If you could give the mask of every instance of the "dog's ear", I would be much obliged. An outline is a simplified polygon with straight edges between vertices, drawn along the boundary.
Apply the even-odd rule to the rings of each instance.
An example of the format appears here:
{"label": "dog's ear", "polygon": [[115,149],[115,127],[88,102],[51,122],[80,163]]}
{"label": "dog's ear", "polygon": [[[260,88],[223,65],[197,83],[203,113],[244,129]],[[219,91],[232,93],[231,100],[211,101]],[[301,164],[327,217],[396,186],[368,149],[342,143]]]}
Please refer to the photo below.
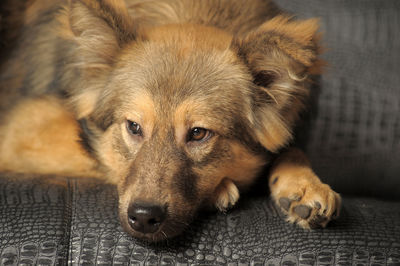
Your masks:
{"label": "dog's ear", "polygon": [[60,23],[60,27],[57,32],[62,39],[70,44],[68,47],[72,47],[67,52],[66,61],[62,63],[66,66],[64,76],[70,75],[75,78],[79,72],[79,81],[75,84],[68,83],[69,100],[79,120],[80,119],[90,116],[94,117],[96,122],[100,128],[104,129],[108,127],[112,118],[109,111],[103,112],[110,106],[102,106],[99,109],[99,98],[107,81],[109,74],[113,67],[118,54],[125,44],[135,41],[137,28],[129,14],[124,0],[70,0],[60,13],[58,20]]}
{"label": "dog's ear", "polygon": [[61,27],[58,32],[63,38],[76,44],[76,48],[71,52],[76,61],[74,63],[76,67],[96,69],[102,69],[113,63],[116,54],[121,47],[126,43],[135,39],[136,31],[134,24],[128,13],[124,0],[72,0],[67,4],[59,17]]}
{"label": "dog's ear", "polygon": [[257,140],[267,149],[274,152],[289,142],[292,136],[291,129],[300,112],[309,93],[308,85],[310,75],[320,73],[321,62],[318,58],[320,48],[317,43],[319,38],[318,29],[318,19],[312,19],[300,21],[286,16],[278,16],[263,24],[255,30],[242,38],[238,37],[233,40],[232,47],[236,52],[241,60],[246,64],[253,79],[254,92],[253,121]]}

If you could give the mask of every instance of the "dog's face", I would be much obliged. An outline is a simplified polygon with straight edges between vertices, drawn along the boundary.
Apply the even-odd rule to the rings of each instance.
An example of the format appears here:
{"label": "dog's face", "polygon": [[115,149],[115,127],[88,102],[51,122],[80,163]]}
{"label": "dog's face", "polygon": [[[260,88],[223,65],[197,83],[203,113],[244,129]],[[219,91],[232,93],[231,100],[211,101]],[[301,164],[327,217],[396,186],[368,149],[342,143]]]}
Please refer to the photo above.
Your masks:
{"label": "dog's face", "polygon": [[[266,162],[250,128],[252,99],[251,86],[251,78],[230,48],[231,38],[211,28],[170,26],[147,32],[145,41],[128,46],[121,53],[110,80],[104,91],[102,106],[94,112],[95,119],[100,122],[108,121],[105,132],[104,145],[98,155],[111,171],[109,174],[118,177],[118,185],[120,198],[120,218],[126,230],[137,236],[156,240],[177,234],[188,224],[200,206],[207,204],[214,204],[221,197],[234,197],[232,204],[237,200],[237,186],[247,186]],[[219,188],[225,178],[233,183],[231,188]],[[229,201],[220,205],[221,210],[228,207]],[[145,218],[140,218],[139,212],[144,212]],[[142,219],[149,219],[149,225]],[[205,42],[200,37],[209,38]]]}
{"label": "dog's face", "polygon": [[[200,207],[207,205],[213,205],[220,209],[225,209],[236,203],[238,196],[238,188],[249,186],[267,161],[266,150],[274,152],[287,143],[291,136],[290,129],[301,107],[301,99],[306,93],[301,75],[305,75],[316,54],[316,49],[309,46],[316,29],[306,31],[305,36],[297,36],[293,24],[284,18],[279,18],[269,24],[265,24],[244,38],[239,39],[221,30],[209,27],[190,25],[170,25],[146,29],[135,33],[135,39],[115,47],[113,63],[105,62],[106,69],[87,95],[76,97],[77,110],[90,110],[82,113],[93,136],[92,145],[96,155],[118,187],[120,220],[125,230],[138,237],[156,241],[179,234],[193,218]],[[292,38],[280,38],[269,31],[278,25],[286,25],[280,29]],[[116,38],[116,32],[104,30],[102,38]],[[316,27],[310,22],[304,22],[303,28]],[[109,49],[100,45],[94,50]],[[92,99],[92,104],[87,104],[88,99]]]}

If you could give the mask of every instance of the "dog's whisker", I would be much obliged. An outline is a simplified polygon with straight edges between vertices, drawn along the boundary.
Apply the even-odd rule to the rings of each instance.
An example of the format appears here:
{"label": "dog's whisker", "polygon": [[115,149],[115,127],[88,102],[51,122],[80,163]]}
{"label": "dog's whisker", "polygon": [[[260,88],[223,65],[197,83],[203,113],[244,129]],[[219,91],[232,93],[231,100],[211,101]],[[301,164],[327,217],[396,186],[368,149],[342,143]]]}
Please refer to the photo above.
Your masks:
{"label": "dog's whisker", "polygon": [[169,245],[169,243],[168,239],[169,239],[166,233],[162,230],[160,232],[164,237],[163,241],[164,240],[165,240],[167,245]]}

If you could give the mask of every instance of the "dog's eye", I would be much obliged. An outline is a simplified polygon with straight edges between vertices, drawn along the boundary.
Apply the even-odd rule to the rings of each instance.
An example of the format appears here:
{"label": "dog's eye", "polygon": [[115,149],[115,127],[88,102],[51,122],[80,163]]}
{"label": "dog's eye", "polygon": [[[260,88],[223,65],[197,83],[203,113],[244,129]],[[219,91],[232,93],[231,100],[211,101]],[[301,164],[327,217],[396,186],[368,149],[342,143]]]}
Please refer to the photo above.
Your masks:
{"label": "dog's eye", "polygon": [[138,123],[128,120],[127,119],[126,123],[128,131],[130,134],[138,136],[142,136],[142,132],[141,127]]}
{"label": "dog's eye", "polygon": [[188,142],[193,141],[204,141],[210,138],[212,134],[211,131],[208,130],[203,128],[197,127],[192,129],[191,129],[188,134],[187,140]]}

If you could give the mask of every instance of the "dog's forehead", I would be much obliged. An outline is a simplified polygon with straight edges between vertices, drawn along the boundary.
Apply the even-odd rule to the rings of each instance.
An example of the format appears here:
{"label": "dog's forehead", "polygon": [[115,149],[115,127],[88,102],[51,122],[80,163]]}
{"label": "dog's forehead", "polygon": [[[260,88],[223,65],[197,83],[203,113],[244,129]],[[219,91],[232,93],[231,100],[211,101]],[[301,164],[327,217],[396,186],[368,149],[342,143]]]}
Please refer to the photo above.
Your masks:
{"label": "dog's forehead", "polygon": [[137,106],[145,116],[154,112],[154,120],[157,124],[161,123],[172,124],[180,123],[189,126],[197,126],[208,127],[211,125],[223,127],[251,112],[251,95],[250,88],[246,82],[241,82],[241,80],[228,77],[214,72],[200,77],[201,73],[197,72],[192,75],[187,73],[180,73],[170,76],[162,76],[154,77],[153,83],[149,83],[134,92],[131,102],[136,110]]}
{"label": "dog's forehead", "polygon": [[144,35],[143,40],[133,43],[122,51],[118,65],[125,80],[151,92],[155,97],[159,96],[164,97],[169,95],[173,98],[185,97],[195,94],[213,94],[218,87],[228,87],[232,84],[236,85],[245,83],[251,78],[248,71],[240,61],[235,52],[231,49],[232,35],[216,28],[188,24],[190,25],[170,25],[149,29]]}
{"label": "dog's forehead", "polygon": [[[135,105],[144,107],[139,103],[152,101],[150,105],[154,110],[156,120],[172,122],[177,120],[176,115],[188,123],[206,119],[208,124],[219,120],[226,123],[244,113],[250,113],[251,89],[251,77],[244,65],[240,63],[235,53],[230,48],[231,36],[217,30],[205,27],[197,28],[193,26],[181,27],[172,26],[154,30],[149,33],[146,40],[127,47],[121,56],[120,71],[117,79],[120,89],[119,94],[132,109],[136,109]],[[149,108],[144,112],[149,112]]]}
{"label": "dog's forehead", "polygon": [[251,104],[245,104],[248,99],[244,99],[241,95],[228,95],[213,93],[202,95],[194,95],[186,97],[178,97],[174,101],[173,97],[167,97],[155,96],[143,90],[138,90],[132,98],[128,97],[124,97],[124,101],[120,108],[120,113],[123,118],[146,124],[151,123],[153,126],[160,125],[164,127],[174,127],[178,125],[186,127],[201,127],[228,128],[227,125],[235,123],[241,119],[246,119],[246,115],[250,112],[250,108]]}
{"label": "dog's forehead", "polygon": [[155,43],[162,45],[171,45],[177,47],[180,55],[184,56],[188,53],[192,52],[192,50],[212,50],[216,49],[222,51],[230,48],[233,37],[231,34],[215,27],[211,27],[193,24],[171,24],[150,28],[146,30],[141,34],[143,39]]}

